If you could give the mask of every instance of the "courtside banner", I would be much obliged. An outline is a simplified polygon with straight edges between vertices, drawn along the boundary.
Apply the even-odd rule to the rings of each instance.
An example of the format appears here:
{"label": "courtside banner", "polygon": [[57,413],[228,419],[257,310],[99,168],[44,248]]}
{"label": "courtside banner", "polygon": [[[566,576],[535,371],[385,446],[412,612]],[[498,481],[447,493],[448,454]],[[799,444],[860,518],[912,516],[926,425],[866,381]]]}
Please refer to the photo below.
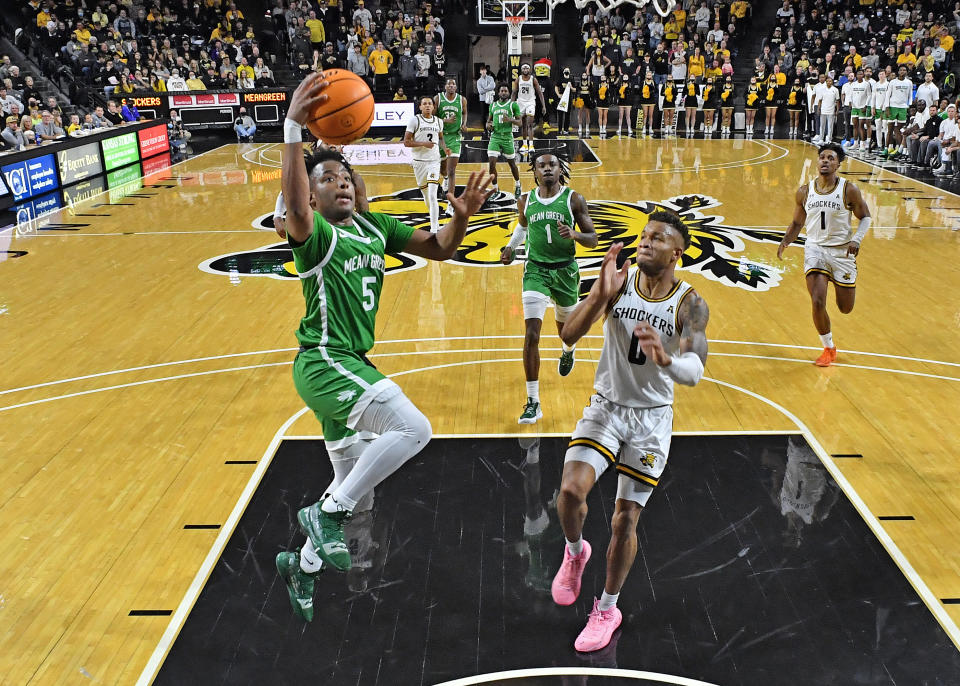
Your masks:
{"label": "courtside banner", "polygon": [[49,154],[0,167],[4,179],[12,192],[16,201],[43,194],[59,187],[55,158],[53,154]]}
{"label": "courtside banner", "polygon": [[399,127],[406,126],[407,122],[415,115],[413,103],[403,102],[375,103],[375,104],[375,116],[371,128]]}
{"label": "courtside banner", "polygon": [[101,144],[103,152],[104,168],[107,172],[139,160],[139,151],[136,132],[125,134],[102,140]]}
{"label": "courtside banner", "polygon": [[140,150],[140,158],[145,159],[161,153],[169,151],[169,144],[166,124],[160,124],[153,127],[142,129],[137,132]]}
{"label": "courtside banner", "polygon": [[104,170],[99,145],[94,142],[88,144],[58,151],[57,157],[62,185],[67,185],[94,176],[102,174]]}
{"label": "courtside banner", "polygon": [[388,144],[358,145],[346,145],[343,149],[343,154],[348,163],[354,166],[367,166],[381,164],[412,164],[412,150],[399,143],[392,143]]}

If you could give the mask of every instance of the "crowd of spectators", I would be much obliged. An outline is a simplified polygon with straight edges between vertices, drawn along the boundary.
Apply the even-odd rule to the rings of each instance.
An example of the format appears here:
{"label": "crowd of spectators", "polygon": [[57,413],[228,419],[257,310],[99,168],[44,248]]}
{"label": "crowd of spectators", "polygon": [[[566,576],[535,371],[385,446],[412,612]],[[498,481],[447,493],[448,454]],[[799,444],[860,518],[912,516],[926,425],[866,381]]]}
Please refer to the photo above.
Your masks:
{"label": "crowd of spectators", "polygon": [[651,3],[641,7],[621,5],[610,11],[590,4],[581,13],[582,41],[582,62],[580,66],[566,65],[547,94],[556,106],[561,103],[568,86],[571,97],[568,109],[557,108],[557,125],[563,132],[571,132],[574,121],[580,135],[589,135],[595,110],[601,138],[608,132],[607,117],[610,108],[617,112],[618,130],[632,136],[635,114],[644,113],[641,131],[652,131],[654,114],[659,113],[667,130],[675,126],[673,118],[677,109],[684,110],[683,103],[692,87],[701,101],[705,89],[708,103],[721,104],[722,82],[728,77],[732,79],[736,42],[745,32],[752,14],[752,4],[746,0],[680,0],[667,17],[661,17]]}
{"label": "crowd of spectators", "polygon": [[392,96],[396,99],[411,99],[425,93],[435,93],[442,85],[447,69],[447,55],[444,49],[445,30],[442,24],[442,10],[436,3],[399,0],[382,3],[372,9],[362,0],[314,4],[306,0],[276,0],[271,12],[275,34],[280,38],[298,80],[313,71],[334,67],[347,69],[367,80],[379,98]]}

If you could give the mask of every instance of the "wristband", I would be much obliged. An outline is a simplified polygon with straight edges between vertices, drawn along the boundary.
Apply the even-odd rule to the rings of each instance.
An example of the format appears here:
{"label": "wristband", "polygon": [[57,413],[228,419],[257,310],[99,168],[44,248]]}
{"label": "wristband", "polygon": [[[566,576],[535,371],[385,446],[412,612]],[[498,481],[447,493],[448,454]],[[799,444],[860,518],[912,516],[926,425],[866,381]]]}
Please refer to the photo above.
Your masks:
{"label": "wristband", "polygon": [[704,366],[699,356],[695,353],[691,351],[671,358],[671,364],[662,368],[673,380],[684,385],[695,386],[701,379],[704,373]]}
{"label": "wristband", "polygon": [[284,218],[286,214],[286,208],[285,203],[282,192],[280,192],[277,197],[274,213],[273,214],[274,218]]}
{"label": "wristband", "polygon": [[858,229],[852,240],[859,245],[865,236],[871,224],[871,216],[867,216],[860,219],[859,222]]}
{"label": "wristband", "polygon": [[302,143],[302,128],[301,124],[288,118],[284,119],[283,131],[284,143],[291,144]]}

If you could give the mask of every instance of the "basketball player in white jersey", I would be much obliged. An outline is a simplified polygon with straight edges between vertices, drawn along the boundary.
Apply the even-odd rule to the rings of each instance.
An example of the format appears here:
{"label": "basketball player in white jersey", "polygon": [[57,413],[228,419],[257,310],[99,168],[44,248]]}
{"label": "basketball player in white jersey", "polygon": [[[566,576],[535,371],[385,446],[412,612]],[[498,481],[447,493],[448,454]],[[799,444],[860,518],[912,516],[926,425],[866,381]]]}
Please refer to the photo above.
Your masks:
{"label": "basketball player in white jersey", "polygon": [[709,313],[706,303],[689,285],[675,278],[675,267],[690,243],[689,231],[676,214],[658,211],[650,216],[640,238],[635,268],[615,266],[623,244],[615,243],[605,255],[599,276],[588,295],[565,321],[561,336],[566,345],[574,345],[603,316],[604,341],[595,379],[595,392],[576,427],[566,453],[557,511],[566,539],[562,564],[552,584],[552,596],[557,605],[573,605],[579,594],[583,570],[591,555],[591,545],[582,538],[587,495],[606,468],[614,467],[619,474],[616,504],[612,518],[604,589],[574,645],[577,651],[587,652],[604,649],[623,619],[616,602],[637,553],[637,520],[666,466],[672,431],[674,382],[695,386],[702,377],[707,354],[706,329]]}
{"label": "basketball player in white jersey", "polygon": [[404,146],[412,148],[413,166],[417,185],[423,195],[428,209],[430,222],[430,231],[436,234],[439,230],[439,219],[440,213],[437,192],[440,182],[440,146],[450,155],[443,137],[443,121],[434,116],[435,106],[433,98],[424,95],[420,100],[420,113],[411,118],[407,125],[403,141]]}
{"label": "basketball player in white jersey", "polygon": [[[811,296],[813,319],[824,349],[815,362],[817,366],[826,367],[836,360],[837,352],[826,307],[828,283],[834,282],[837,307],[844,314],[852,311],[855,301],[857,270],[856,257],[871,222],[870,212],[857,186],[838,175],[837,171],[845,156],[842,146],[830,143],[819,147],[818,176],[797,190],[794,217],[778,248],[777,255],[782,260],[784,251],[805,228],[804,266],[807,288]],[[850,219],[851,212],[859,221],[854,233]]]}
{"label": "basketball player in white jersey", "polygon": [[543,93],[536,77],[531,74],[530,64],[522,64],[521,73],[513,88],[512,99],[516,100],[521,110],[522,118],[521,134],[524,141],[520,149],[521,153],[531,152],[534,148],[533,141],[533,134],[535,126],[536,100],[539,99],[542,111],[546,114],[546,108]]}

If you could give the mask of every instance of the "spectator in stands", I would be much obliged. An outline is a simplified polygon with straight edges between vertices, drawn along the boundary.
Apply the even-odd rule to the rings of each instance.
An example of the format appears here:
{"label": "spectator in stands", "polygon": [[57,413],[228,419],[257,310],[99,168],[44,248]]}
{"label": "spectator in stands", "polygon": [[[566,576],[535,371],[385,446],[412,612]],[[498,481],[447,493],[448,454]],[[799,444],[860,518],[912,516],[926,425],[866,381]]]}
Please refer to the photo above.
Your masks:
{"label": "spectator in stands", "polygon": [[20,129],[28,145],[36,144],[36,134],[34,130],[34,126],[33,121],[30,115],[25,114],[20,119]]}
{"label": "spectator in stands", "polygon": [[22,102],[8,94],[6,87],[0,87],[0,108],[3,114],[8,115],[12,113],[12,106],[16,106],[18,108],[18,112],[22,112],[24,108]]}
{"label": "spectator in stands", "polygon": [[49,142],[65,136],[64,130],[54,122],[53,116],[49,111],[45,110],[41,112],[42,122],[35,127],[35,132],[39,142]]}
{"label": "spectator in stands", "polygon": [[371,66],[367,58],[363,57],[361,46],[358,41],[349,48],[347,56],[347,68],[353,73],[363,78],[367,81],[367,76]]}
{"label": "spectator in stands", "polygon": [[103,107],[101,106],[97,106],[92,114],[92,118],[95,128],[105,128],[113,125],[111,121],[106,118]]}
{"label": "spectator in stands", "polygon": [[332,42],[327,42],[322,53],[320,53],[318,63],[320,69],[323,70],[331,69],[340,67],[340,60],[334,50],[334,46]]}
{"label": "spectator in stands", "polygon": [[85,132],[93,131],[96,127],[93,122],[93,114],[89,112],[84,114],[84,118],[82,128]]}
{"label": "spectator in stands", "polygon": [[239,115],[234,122],[234,129],[237,134],[238,142],[253,142],[256,130],[256,126],[252,118],[246,112],[245,108],[241,107],[239,111]]}
{"label": "spectator in stands", "polygon": [[317,16],[315,11],[311,9],[309,13],[309,17],[304,24],[309,32],[309,39],[312,49],[318,51],[323,49],[326,38],[325,28],[323,23]]}
{"label": "spectator in stands", "polygon": [[166,81],[166,87],[168,92],[176,92],[189,90],[185,80],[180,75],[179,69],[175,68],[172,69],[170,78]]}
{"label": "spectator in stands", "polygon": [[81,124],[79,115],[76,113],[71,113],[70,116],[69,123],[66,128],[67,135],[74,135],[81,130]]}
{"label": "spectator in stands", "polygon": [[257,87],[262,88],[270,87],[271,88],[276,86],[272,70],[264,63],[263,57],[257,57],[254,65],[253,66],[255,74],[255,82]]}
{"label": "spectator in stands", "polygon": [[[111,125],[115,126],[123,123],[123,118],[117,103],[114,99],[108,101],[107,111],[103,114],[103,118],[109,121]],[[98,108],[99,111],[102,108]]]}
{"label": "spectator in stands", "polygon": [[139,113],[135,105],[124,100],[120,111],[123,121],[128,122],[136,122],[142,120],[143,118]]}
{"label": "spectator in stands", "polygon": [[427,88],[430,75],[431,61],[430,57],[426,54],[424,46],[421,44],[418,48],[417,54],[414,56],[417,68],[416,76],[417,82],[417,96],[418,98],[427,92]]}
{"label": "spectator in stands", "polygon": [[212,90],[217,90],[222,88],[223,84],[221,79],[215,67],[212,64],[207,70],[207,74],[201,79],[206,88]]}
{"label": "spectator in stands", "polygon": [[404,102],[409,100],[404,90],[404,88],[401,84],[394,93],[393,98],[393,102]]}
{"label": "spectator in stands", "polygon": [[240,88],[244,90],[252,90],[255,86],[255,82],[256,78],[255,71],[248,61],[246,57],[241,57],[240,62],[236,70],[236,76]]}
{"label": "spectator in stands", "polygon": [[6,126],[0,135],[5,143],[13,150],[18,151],[26,149],[27,143],[22,133],[19,129],[19,122],[17,116],[8,116],[6,119]]}
{"label": "spectator in stands", "polygon": [[393,57],[391,53],[386,50],[382,41],[378,41],[374,50],[370,51],[367,58],[370,68],[373,72],[374,88],[378,90],[389,88],[389,74],[393,64]]}
{"label": "spectator in stands", "polygon": [[24,87],[20,96],[21,102],[28,103],[32,99],[39,102],[41,98],[39,91],[35,87],[33,76],[27,75],[24,78]]}
{"label": "spectator in stands", "polygon": [[[480,66],[480,75],[477,81],[477,90],[481,108],[481,121],[486,122],[489,117],[489,109],[495,98],[496,83],[486,64]],[[569,69],[564,69],[564,75],[569,82]]]}

